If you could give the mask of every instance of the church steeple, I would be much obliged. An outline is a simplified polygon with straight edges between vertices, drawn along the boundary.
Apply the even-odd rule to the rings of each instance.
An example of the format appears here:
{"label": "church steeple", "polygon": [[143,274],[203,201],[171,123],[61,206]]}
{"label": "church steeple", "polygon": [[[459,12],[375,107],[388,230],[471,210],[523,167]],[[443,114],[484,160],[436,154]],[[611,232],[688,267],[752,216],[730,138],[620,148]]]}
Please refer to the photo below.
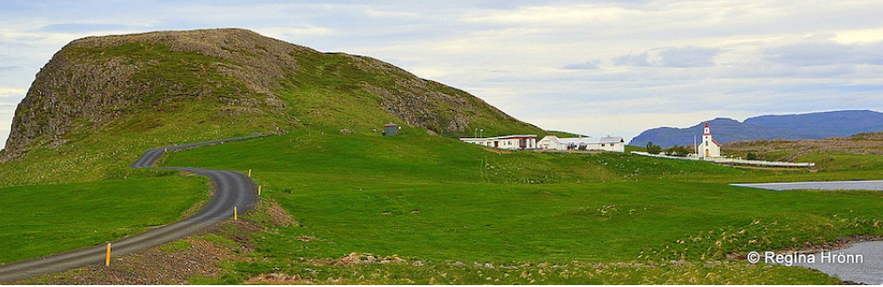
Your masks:
{"label": "church steeple", "polygon": [[720,144],[714,140],[710,131],[710,127],[707,121],[704,126],[704,131],[702,137],[702,141],[697,147],[697,153],[702,157],[720,157]]}

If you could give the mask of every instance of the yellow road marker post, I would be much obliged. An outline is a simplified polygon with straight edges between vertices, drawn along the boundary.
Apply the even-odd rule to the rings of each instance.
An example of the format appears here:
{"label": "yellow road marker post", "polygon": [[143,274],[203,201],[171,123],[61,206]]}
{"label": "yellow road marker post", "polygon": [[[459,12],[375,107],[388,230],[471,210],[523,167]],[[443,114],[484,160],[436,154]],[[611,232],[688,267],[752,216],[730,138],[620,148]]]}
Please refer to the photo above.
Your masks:
{"label": "yellow road marker post", "polygon": [[237,207],[234,207],[234,221],[237,221],[238,219],[238,211]]}
{"label": "yellow road marker post", "polygon": [[252,173],[252,170],[250,169],[249,168],[247,176],[250,178]]}
{"label": "yellow road marker post", "polygon": [[262,186],[260,185],[259,184],[257,192],[260,197],[261,194]]}
{"label": "yellow road marker post", "polygon": [[106,251],[105,266],[110,266],[111,252],[111,243],[108,243],[107,246]]}

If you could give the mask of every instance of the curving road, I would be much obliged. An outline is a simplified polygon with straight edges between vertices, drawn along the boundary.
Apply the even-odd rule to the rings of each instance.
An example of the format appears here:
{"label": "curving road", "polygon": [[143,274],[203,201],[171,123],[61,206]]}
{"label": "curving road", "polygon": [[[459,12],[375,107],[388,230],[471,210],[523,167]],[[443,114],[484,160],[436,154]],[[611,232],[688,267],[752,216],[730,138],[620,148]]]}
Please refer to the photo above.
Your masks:
{"label": "curving road", "polygon": [[[230,171],[179,167],[168,167],[164,169],[187,171],[209,177],[213,184],[214,193],[209,203],[199,212],[191,217],[181,221],[112,242],[113,257],[129,254],[174,241],[197,232],[233,217],[234,207],[243,212],[254,207],[257,199],[255,183],[248,177],[240,173]],[[39,258],[0,266],[0,282],[7,282],[40,275],[63,271],[92,264],[103,264],[106,256],[106,244],[94,246]],[[130,168],[144,168],[153,166],[166,150],[178,150],[242,139],[247,137],[229,139],[147,150]]]}

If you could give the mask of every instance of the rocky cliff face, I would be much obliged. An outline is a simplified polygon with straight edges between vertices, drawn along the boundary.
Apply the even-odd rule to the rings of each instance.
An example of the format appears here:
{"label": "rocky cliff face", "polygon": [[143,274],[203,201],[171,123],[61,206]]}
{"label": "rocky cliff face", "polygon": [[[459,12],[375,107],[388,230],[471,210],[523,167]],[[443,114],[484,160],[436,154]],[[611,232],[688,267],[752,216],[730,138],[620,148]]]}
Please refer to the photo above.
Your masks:
{"label": "rocky cliff face", "polygon": [[[513,132],[540,131],[536,127],[520,122],[467,93],[430,81],[421,79],[397,67],[368,57],[324,53],[263,36],[244,29],[212,29],[206,30],[157,32],[129,35],[91,37],[75,40],[56,53],[37,75],[24,100],[18,105],[4,158],[17,157],[36,147],[53,147],[63,145],[79,136],[87,135],[139,112],[170,113],[188,106],[195,106],[217,116],[206,116],[207,120],[228,121],[224,116],[248,114],[296,124],[307,117],[312,124],[336,124],[340,117],[352,117],[354,121],[393,121],[450,135],[467,135],[475,128],[506,130]],[[359,106],[375,106],[380,116]],[[312,102],[312,110],[306,111],[300,107]],[[335,114],[337,119],[330,119],[329,114]]]}
{"label": "rocky cliff face", "polygon": [[[281,110],[285,105],[270,91],[283,76],[297,70],[296,54],[316,52],[307,48],[264,37],[250,31],[233,29],[174,32],[160,32],[132,35],[83,38],[70,43],[57,53],[40,71],[25,97],[17,107],[10,136],[6,145],[7,157],[22,153],[32,146],[56,146],[66,143],[66,134],[77,128],[98,129],[131,111],[146,106],[154,107],[183,98],[191,98],[228,104],[232,106],[248,106],[259,107],[263,110]],[[263,102],[255,102],[255,94],[263,94]]]}

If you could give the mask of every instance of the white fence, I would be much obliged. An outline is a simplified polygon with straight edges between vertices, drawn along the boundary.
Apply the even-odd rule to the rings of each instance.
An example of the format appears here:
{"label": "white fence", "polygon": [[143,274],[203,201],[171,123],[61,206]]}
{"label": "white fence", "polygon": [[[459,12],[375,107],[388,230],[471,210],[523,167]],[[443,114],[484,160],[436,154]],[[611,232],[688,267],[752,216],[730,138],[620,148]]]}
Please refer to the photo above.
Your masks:
{"label": "white fence", "polygon": [[807,168],[815,166],[815,163],[804,163],[782,162],[777,162],[753,160],[736,159],[732,158],[718,157],[707,157],[703,158],[694,156],[682,157],[671,156],[659,154],[651,154],[644,152],[634,152],[633,150],[632,154],[654,157],[685,160],[705,161],[723,164],[742,165],[773,167],[805,167]]}

